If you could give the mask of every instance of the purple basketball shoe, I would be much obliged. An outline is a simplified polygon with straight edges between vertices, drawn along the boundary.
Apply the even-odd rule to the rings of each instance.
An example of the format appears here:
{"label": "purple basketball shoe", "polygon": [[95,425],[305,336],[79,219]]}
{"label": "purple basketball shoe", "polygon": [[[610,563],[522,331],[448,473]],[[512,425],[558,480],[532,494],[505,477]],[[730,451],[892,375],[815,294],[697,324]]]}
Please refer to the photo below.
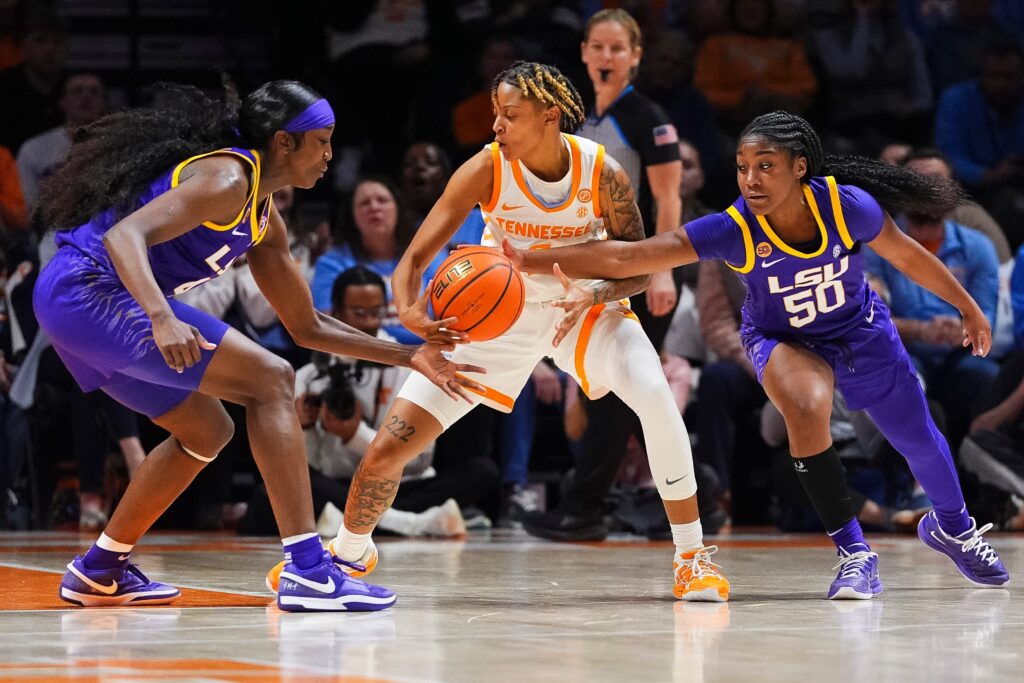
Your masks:
{"label": "purple basketball shoe", "polygon": [[857,543],[852,545],[849,549],[840,548],[838,553],[841,561],[832,569],[839,570],[836,579],[832,582],[828,594],[828,599],[850,599],[867,600],[883,591],[883,585],[879,577],[878,564],[878,556],[865,545]]}
{"label": "purple basketball shoe", "polygon": [[971,517],[971,528],[957,536],[951,536],[941,529],[933,510],[921,519],[918,525],[918,535],[923,542],[931,548],[948,556],[954,563],[960,572],[972,583],[980,587],[999,587],[1008,583],[1010,577],[1008,572],[996,553],[982,535],[993,527],[991,522],[978,529],[975,519]]}
{"label": "purple basketball shoe", "polygon": [[323,562],[309,569],[301,570],[293,563],[286,564],[280,575],[278,590],[278,605],[282,610],[299,612],[312,611],[373,611],[385,609],[393,605],[397,598],[393,592],[385,588],[363,582],[348,575],[339,565],[350,564],[325,552]]}
{"label": "purple basketball shoe", "polygon": [[136,565],[130,564],[127,559],[120,565],[112,569],[97,570],[86,568],[82,556],[76,556],[72,562],[67,565],[68,570],[65,574],[60,585],[59,596],[64,601],[83,606],[157,605],[170,603],[180,596],[180,591],[175,587],[149,580]]}

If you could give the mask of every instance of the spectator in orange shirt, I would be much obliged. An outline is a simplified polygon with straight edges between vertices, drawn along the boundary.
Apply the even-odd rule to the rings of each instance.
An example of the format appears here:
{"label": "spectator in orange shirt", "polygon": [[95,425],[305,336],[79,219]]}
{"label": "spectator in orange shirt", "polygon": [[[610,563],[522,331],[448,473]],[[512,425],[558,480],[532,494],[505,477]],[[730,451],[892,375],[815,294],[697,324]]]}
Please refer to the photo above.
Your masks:
{"label": "spectator in orange shirt", "polygon": [[494,123],[491,89],[495,76],[509,68],[519,55],[518,47],[511,38],[497,35],[489,38],[485,43],[478,58],[476,71],[480,85],[479,89],[458,103],[452,111],[452,128],[453,138],[461,151],[468,155],[477,152],[478,148],[492,141],[494,137],[492,127]]}
{"label": "spectator in orange shirt", "polygon": [[0,230],[22,232],[27,228],[27,209],[21,187],[16,164],[13,156],[8,148],[0,146]]}
{"label": "spectator in orange shirt", "polygon": [[781,36],[774,28],[775,0],[731,0],[729,11],[732,31],[708,37],[698,50],[694,83],[710,101],[726,127],[736,128],[757,115],[777,108],[800,114],[807,109],[816,90],[817,84],[801,40]]}
{"label": "spectator in orange shirt", "polygon": [[17,0],[0,0],[0,70],[9,68],[21,63],[22,57],[16,33],[16,27],[18,4]]}

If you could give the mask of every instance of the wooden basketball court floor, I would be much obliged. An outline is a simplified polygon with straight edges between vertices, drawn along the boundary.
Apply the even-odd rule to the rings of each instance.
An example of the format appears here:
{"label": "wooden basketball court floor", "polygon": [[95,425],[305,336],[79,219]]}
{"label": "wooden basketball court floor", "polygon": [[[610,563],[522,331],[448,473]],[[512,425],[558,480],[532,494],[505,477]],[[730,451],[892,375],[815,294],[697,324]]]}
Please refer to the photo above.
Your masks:
{"label": "wooden basketball court floor", "polygon": [[611,681],[685,683],[807,682],[1024,681],[1024,536],[991,536],[1013,576],[1009,590],[971,589],[948,562],[912,537],[873,537],[887,590],[875,601],[824,601],[834,556],[826,539],[813,535],[780,535],[765,531],[722,535],[717,557],[733,582],[733,600],[727,604],[678,603],[670,596],[670,545],[620,537],[601,544],[552,544],[517,533],[473,535],[463,541],[385,540],[381,545],[382,565],[371,577],[399,593],[395,609],[369,614],[291,614],[278,611],[263,587],[264,573],[281,555],[277,540],[202,534],[152,534],[137,550],[138,563],[150,577],[183,587],[183,597],[171,607],[74,609],[56,598],[60,574],[72,555],[87,548],[93,537],[64,533],[0,533],[0,681],[311,681],[384,682]]}

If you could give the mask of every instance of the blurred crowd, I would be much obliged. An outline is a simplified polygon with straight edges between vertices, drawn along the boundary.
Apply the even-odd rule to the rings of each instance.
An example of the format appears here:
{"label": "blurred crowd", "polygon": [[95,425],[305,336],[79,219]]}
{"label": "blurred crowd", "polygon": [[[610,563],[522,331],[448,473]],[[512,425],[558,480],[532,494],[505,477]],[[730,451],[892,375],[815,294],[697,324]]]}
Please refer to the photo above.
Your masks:
{"label": "blurred crowd", "polygon": [[[1024,0],[345,0],[295,0],[290,3],[209,3],[214,25],[236,21],[264,43],[269,66],[221,65],[244,90],[271,77],[302,79],[329,98],[338,117],[329,177],[314,190],[274,194],[317,308],[365,332],[411,344],[418,340],[400,325],[390,295],[389,276],[455,168],[492,139],[491,82],[518,58],[556,64],[581,91],[590,115],[581,135],[600,125],[610,107],[592,62],[617,39],[585,33],[589,18],[605,8],[623,8],[637,21],[637,36],[625,31],[626,49],[643,48],[627,83],[650,102],[658,117],[654,143],[673,150],[655,163],[641,161],[637,188],[649,182],[647,220],[677,194],[683,222],[730,205],[737,194],[732,158],[737,134],[754,115],[781,108],[811,120],[831,153],[862,155],[960,181],[970,199],[948,216],[896,215],[896,224],[945,263],[988,315],[996,337],[992,353],[983,359],[963,350],[959,313],[879,258],[867,258],[871,284],[887,302],[929,397],[934,417],[954,447],[969,506],[977,517],[1005,529],[1024,530],[1024,245]],[[53,234],[33,219],[39,183],[67,158],[74,131],[113,109],[112,101],[144,103],[146,73],[86,70],[67,57],[76,29],[70,3],[0,0],[0,370],[0,528],[102,528],[128,477],[162,436],[158,428],[99,392],[81,393],[37,327],[30,303],[35,273],[54,254]],[[546,362],[538,365],[510,415],[478,407],[409,465],[393,511],[380,528],[403,536],[450,536],[474,528],[515,527],[558,540],[595,539],[617,530],[668,538],[669,528],[632,423],[611,427],[565,375]],[[791,470],[782,418],[768,402],[738,339],[743,285],[725,264],[710,261],[673,273],[671,307],[649,307],[663,366],[693,440],[705,533],[736,525],[773,524],[784,530],[813,530],[818,522]],[[304,428],[320,530],[335,534],[353,472],[405,376],[404,371],[310,352],[294,345],[240,258],[224,275],[181,297],[229,322],[297,368],[295,407]],[[837,393],[831,427],[866,527],[910,531],[931,505],[905,464],[862,412],[849,411]],[[264,490],[241,427],[230,445],[160,523],[169,527],[276,533]],[[478,210],[470,214],[450,245],[478,242],[484,226]],[[245,412],[228,406],[240,426]]]}

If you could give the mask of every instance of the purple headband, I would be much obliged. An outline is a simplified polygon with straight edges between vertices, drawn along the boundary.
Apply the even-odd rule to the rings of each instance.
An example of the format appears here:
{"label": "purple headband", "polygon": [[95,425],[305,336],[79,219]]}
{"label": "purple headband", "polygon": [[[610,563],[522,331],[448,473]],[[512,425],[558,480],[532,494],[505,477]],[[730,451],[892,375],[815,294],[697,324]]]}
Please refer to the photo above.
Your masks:
{"label": "purple headband", "polygon": [[303,132],[327,127],[335,123],[335,115],[328,101],[322,98],[312,104],[300,113],[284,124],[282,130],[292,133],[297,132]]}

